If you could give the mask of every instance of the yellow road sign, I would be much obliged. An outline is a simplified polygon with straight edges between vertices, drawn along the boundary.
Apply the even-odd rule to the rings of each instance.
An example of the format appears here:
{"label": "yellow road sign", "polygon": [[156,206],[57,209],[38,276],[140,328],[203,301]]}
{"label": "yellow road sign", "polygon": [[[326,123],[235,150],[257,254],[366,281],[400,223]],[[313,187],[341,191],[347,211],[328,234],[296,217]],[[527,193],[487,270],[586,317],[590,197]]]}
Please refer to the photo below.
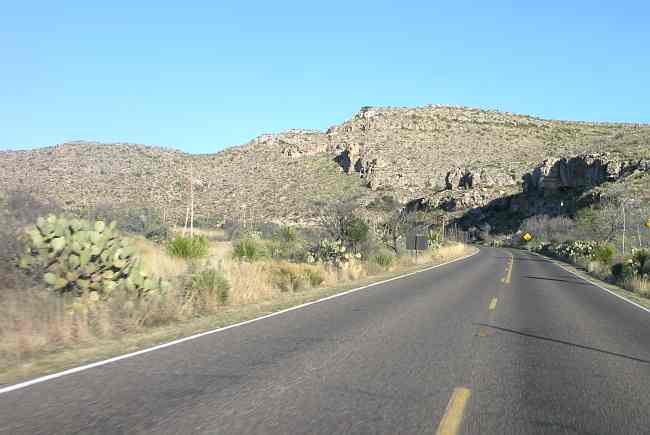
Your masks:
{"label": "yellow road sign", "polygon": [[530,233],[526,233],[522,236],[523,240],[524,240],[528,242],[529,241],[533,239],[533,237]]}
{"label": "yellow road sign", "polygon": [[650,219],[649,217],[645,224],[646,227],[650,229]]}

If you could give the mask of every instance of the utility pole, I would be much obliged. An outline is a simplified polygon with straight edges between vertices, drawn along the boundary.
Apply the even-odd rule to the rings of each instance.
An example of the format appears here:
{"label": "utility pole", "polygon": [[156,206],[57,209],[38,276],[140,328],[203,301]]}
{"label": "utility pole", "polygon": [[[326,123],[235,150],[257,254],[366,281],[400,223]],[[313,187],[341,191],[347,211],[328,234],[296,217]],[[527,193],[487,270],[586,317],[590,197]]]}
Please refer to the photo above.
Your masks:
{"label": "utility pole", "polygon": [[186,213],[185,222],[183,230],[183,237],[185,237],[188,225],[189,213],[189,207],[186,208]]}
{"label": "utility pole", "polygon": [[625,209],[624,202],[621,203],[623,218],[623,229],[622,248],[622,252],[624,256],[625,254],[625,249],[626,229],[626,222]]}
{"label": "utility pole", "polygon": [[190,231],[190,236],[193,237],[194,235],[193,229],[194,229],[193,225],[194,215],[194,190],[193,167],[190,167],[190,186],[191,206],[191,210]]}

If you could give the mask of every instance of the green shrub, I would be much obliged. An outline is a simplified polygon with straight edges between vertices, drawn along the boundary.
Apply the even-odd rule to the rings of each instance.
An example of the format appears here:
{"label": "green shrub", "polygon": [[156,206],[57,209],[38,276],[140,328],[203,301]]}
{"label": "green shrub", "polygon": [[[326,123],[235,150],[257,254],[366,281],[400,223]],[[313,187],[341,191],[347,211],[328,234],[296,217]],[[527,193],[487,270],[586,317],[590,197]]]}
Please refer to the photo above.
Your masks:
{"label": "green shrub", "polygon": [[615,248],[610,244],[599,244],[594,247],[590,258],[595,261],[598,261],[606,265],[611,265],[615,254]]}
{"label": "green shrub", "polygon": [[271,240],[267,242],[267,252],[272,258],[288,260],[296,262],[305,262],[307,259],[308,253],[305,242],[294,228],[287,226],[281,226],[273,232]]}
{"label": "green shrub", "polygon": [[387,253],[380,253],[372,257],[372,261],[383,268],[386,269],[390,268],[393,264],[394,258],[393,256]]}
{"label": "green shrub", "polygon": [[318,287],[325,281],[321,273],[318,269],[310,267],[305,267],[304,271],[304,275],[309,283],[310,287]]}
{"label": "green shrub", "polygon": [[109,296],[115,289],[122,288],[141,296],[166,289],[167,283],[149,276],[142,270],[141,264],[135,255],[135,250],[115,231],[116,222],[106,225],[104,221],[91,222],[79,219],[70,219],[50,214],[47,218],[39,217],[36,224],[25,230],[26,254],[19,259],[19,267],[41,276],[48,287],[60,293],[71,293],[79,296],[88,292],[95,292],[101,296]]}
{"label": "green shrub", "polygon": [[362,219],[358,217],[352,217],[343,224],[342,230],[342,234],[345,240],[346,241],[355,244],[367,240],[369,232],[369,228],[367,223]]}
{"label": "green shrub", "polygon": [[209,248],[209,243],[207,237],[199,235],[190,237],[177,236],[167,243],[167,251],[170,255],[183,258],[190,259],[198,258],[207,256]]}
{"label": "green shrub", "polygon": [[198,292],[203,296],[218,302],[223,305],[227,303],[229,298],[231,287],[227,279],[223,273],[214,269],[207,269],[193,275],[191,279],[190,288],[191,292],[195,294]]}
{"label": "green shrub", "polygon": [[618,282],[626,282],[630,280],[634,277],[635,273],[634,267],[631,263],[625,262],[627,263],[617,263],[612,266],[612,274]]}
{"label": "green shrub", "polygon": [[235,259],[253,261],[257,260],[266,256],[266,250],[261,241],[250,238],[244,238],[236,242],[233,247],[233,256]]}

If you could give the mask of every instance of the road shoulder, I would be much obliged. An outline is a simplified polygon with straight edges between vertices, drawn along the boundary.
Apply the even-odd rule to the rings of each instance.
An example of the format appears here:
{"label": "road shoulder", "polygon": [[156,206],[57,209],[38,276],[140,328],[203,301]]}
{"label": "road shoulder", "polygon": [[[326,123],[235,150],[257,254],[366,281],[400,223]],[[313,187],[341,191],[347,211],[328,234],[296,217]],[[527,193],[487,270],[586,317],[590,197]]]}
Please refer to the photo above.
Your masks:
{"label": "road shoulder", "polygon": [[641,297],[632,292],[615,285],[598,279],[587,272],[569,263],[531,251],[523,250],[519,250],[545,259],[560,268],[576,276],[598,288],[615,296],[622,299],[631,304],[649,313],[650,315],[650,299]]}
{"label": "road shoulder", "polygon": [[0,392],[19,382],[32,382],[37,376],[59,376],[63,371],[78,370],[86,365],[98,365],[127,357],[131,354],[149,352],[181,340],[188,340],[246,323],[256,321],[307,305],[322,302],[326,300],[409,276],[472,257],[479,252],[478,248],[469,246],[467,250],[458,256],[415,266],[396,272],[390,272],[339,286],[283,295],[282,297],[258,303],[227,308],[215,315],[203,317],[180,323],[150,329],[137,334],[132,334],[120,338],[94,342],[86,347],[67,349],[58,352],[39,355],[17,366],[0,369]]}

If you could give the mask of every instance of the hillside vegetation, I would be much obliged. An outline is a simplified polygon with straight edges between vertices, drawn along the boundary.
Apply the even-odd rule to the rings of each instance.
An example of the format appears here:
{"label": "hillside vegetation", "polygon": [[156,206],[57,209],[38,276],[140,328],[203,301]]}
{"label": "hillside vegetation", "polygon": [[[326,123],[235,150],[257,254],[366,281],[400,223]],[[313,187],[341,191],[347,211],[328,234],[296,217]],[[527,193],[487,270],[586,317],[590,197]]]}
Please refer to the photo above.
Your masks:
{"label": "hillside vegetation", "polygon": [[[524,173],[546,158],[567,156],[604,149],[627,157],[647,155],[650,132],[648,125],[583,123],[545,120],[528,116],[460,107],[426,106],[418,108],[363,108],[349,120],[326,131],[292,130],[283,133],[262,135],[246,144],[209,155],[191,155],[175,150],[131,144],[102,144],[91,142],[75,142],[34,150],[0,152],[0,190],[28,190],[38,198],[52,200],[65,209],[89,208],[98,205],[145,206],[162,211],[178,223],[184,220],[188,200],[190,179],[194,183],[197,215],[237,218],[246,215],[249,220],[309,224],[318,223],[322,207],[355,199],[364,205],[387,194],[402,203],[436,194],[469,170],[482,172],[491,181],[484,186],[483,200],[516,190]],[[481,200],[473,198],[467,205],[476,205]]]}

